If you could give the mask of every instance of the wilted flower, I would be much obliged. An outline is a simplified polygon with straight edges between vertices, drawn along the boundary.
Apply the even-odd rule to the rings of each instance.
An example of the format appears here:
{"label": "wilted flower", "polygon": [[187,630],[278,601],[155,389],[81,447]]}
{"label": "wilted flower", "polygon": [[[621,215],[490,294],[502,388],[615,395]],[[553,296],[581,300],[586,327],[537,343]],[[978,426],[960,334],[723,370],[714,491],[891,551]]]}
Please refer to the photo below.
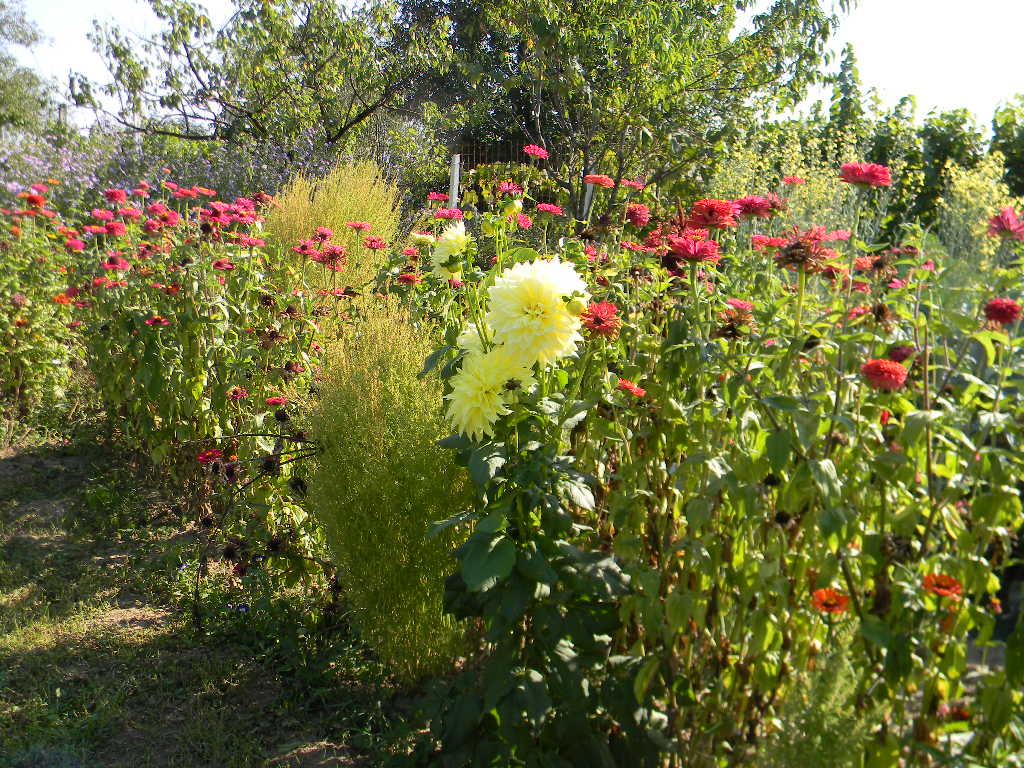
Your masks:
{"label": "wilted flower", "polygon": [[249,396],[248,390],[240,386],[234,386],[227,394],[228,399],[235,401],[238,401]]}

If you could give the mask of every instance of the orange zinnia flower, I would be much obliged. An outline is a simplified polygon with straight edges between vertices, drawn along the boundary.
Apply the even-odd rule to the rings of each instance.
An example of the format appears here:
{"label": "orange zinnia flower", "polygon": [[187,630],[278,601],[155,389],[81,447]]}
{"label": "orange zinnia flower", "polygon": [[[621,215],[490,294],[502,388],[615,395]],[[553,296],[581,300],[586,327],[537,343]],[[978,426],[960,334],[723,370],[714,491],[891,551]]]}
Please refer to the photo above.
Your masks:
{"label": "orange zinnia flower", "polygon": [[837,614],[845,612],[848,606],[849,600],[848,596],[832,588],[823,588],[814,591],[812,595],[812,600],[814,608],[821,612]]}
{"label": "orange zinnia flower", "polygon": [[925,575],[923,581],[923,588],[939,596],[953,597],[955,599],[959,598],[962,591],[962,584],[956,579],[950,575],[938,573],[932,573]]}

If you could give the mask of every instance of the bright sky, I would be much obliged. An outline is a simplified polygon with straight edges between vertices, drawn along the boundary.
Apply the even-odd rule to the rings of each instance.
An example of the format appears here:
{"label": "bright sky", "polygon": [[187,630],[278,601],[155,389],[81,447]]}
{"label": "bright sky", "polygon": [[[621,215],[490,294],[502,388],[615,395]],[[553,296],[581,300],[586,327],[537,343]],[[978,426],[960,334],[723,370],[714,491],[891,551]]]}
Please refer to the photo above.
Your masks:
{"label": "bright sky", "polygon": [[[1020,35],[1024,25],[1024,0],[971,0],[969,7],[959,0],[860,0],[858,6],[844,21],[835,45],[838,52],[847,41],[853,43],[863,85],[877,88],[886,104],[892,106],[905,94],[917,95],[919,118],[932,109],[970,108],[986,127],[996,106],[1016,93],[1024,92],[1024,83],[1019,62]],[[79,71],[101,82],[105,79],[105,69],[86,38],[94,19],[105,21],[116,19],[123,28],[142,33],[151,32],[156,24],[145,0],[25,0],[26,11],[42,28],[51,41],[30,52],[21,52],[23,62],[66,84],[69,71]],[[214,20],[223,20],[231,6],[230,0],[205,0]]]}

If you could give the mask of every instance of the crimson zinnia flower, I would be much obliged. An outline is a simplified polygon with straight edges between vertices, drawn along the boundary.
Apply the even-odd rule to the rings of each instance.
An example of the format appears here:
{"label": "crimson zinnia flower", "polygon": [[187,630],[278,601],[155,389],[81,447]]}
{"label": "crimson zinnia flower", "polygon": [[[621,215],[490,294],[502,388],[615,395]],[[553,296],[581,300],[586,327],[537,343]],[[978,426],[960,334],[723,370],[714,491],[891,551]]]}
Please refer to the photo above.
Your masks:
{"label": "crimson zinnia flower", "polygon": [[113,236],[122,236],[126,234],[126,226],[123,222],[117,221],[109,221],[104,226],[105,234]]}
{"label": "crimson zinnia flower", "polygon": [[542,159],[547,159],[549,156],[549,152],[540,146],[533,144],[528,144],[523,147],[523,152],[529,155]]}
{"label": "crimson zinnia flower", "polygon": [[196,460],[203,465],[207,465],[220,459],[223,454],[221,450],[216,448],[212,449],[208,449],[201,452],[197,455]]}
{"label": "crimson zinnia flower", "polygon": [[750,237],[755,251],[763,251],[767,249],[775,250],[786,246],[789,242],[787,238],[783,237],[755,234]]}
{"label": "crimson zinnia flower", "polygon": [[611,340],[617,337],[622,321],[618,316],[619,308],[612,302],[592,302],[580,316],[582,324],[595,336],[601,336]]}
{"label": "crimson zinnia flower", "polygon": [[841,165],[840,181],[850,183],[863,188],[888,186],[892,185],[889,167],[873,163],[845,163]]}
{"label": "crimson zinnia flower", "polygon": [[637,397],[642,397],[646,394],[646,390],[640,387],[630,380],[619,378],[616,389],[629,392]]}
{"label": "crimson zinnia flower", "polygon": [[612,188],[615,184],[614,180],[609,176],[602,174],[588,174],[584,176],[583,181],[586,184],[591,184],[607,188]]}
{"label": "crimson zinnia flower", "polygon": [[704,199],[695,202],[692,207],[691,214],[686,226],[693,228],[710,228],[721,229],[735,227],[737,223],[736,216],[739,211],[738,206],[730,200]]}
{"label": "crimson zinnia flower", "polygon": [[108,202],[117,204],[127,202],[127,192],[123,189],[106,189],[104,194]]}
{"label": "crimson zinnia flower", "polygon": [[1016,322],[1021,315],[1022,309],[1020,305],[1012,299],[1008,298],[993,298],[987,302],[984,308],[984,313],[987,319],[991,321],[1006,325]]}
{"label": "crimson zinnia flower", "polygon": [[832,588],[823,588],[814,591],[812,595],[812,602],[815,609],[821,612],[836,614],[846,612],[849,601],[848,596]]}
{"label": "crimson zinnia flower", "polygon": [[104,270],[111,270],[126,271],[130,269],[130,265],[129,262],[115,253],[110,253],[107,258],[101,265]]}
{"label": "crimson zinnia flower", "polygon": [[931,573],[924,576],[923,583],[923,588],[939,596],[958,598],[962,591],[962,586],[960,582],[950,575],[938,573]]}
{"label": "crimson zinnia flower", "polygon": [[1006,239],[1013,239],[1024,240],[1024,221],[1019,220],[1018,215],[1011,206],[1007,206],[1000,209],[999,213],[988,220],[989,227],[987,235],[996,236]]}
{"label": "crimson zinnia flower", "polygon": [[645,226],[649,223],[651,216],[650,209],[645,205],[638,203],[630,203],[626,205],[625,218],[634,226],[641,228]]}
{"label": "crimson zinnia flower", "polygon": [[746,311],[752,311],[754,305],[750,302],[734,298],[725,299],[727,304],[736,309]]}
{"label": "crimson zinnia flower", "polygon": [[874,359],[866,362],[861,366],[861,373],[872,387],[887,391],[892,391],[900,388],[904,383],[907,377],[907,369],[901,364],[891,360],[879,359]]}

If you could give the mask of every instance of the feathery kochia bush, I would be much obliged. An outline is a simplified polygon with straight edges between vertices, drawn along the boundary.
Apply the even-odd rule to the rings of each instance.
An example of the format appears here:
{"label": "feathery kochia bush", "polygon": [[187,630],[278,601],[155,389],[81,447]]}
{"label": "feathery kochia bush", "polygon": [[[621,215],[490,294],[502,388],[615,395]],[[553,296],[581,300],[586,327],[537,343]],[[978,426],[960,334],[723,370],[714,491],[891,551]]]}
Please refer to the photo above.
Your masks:
{"label": "feathery kochia bush", "polygon": [[[378,166],[373,161],[335,166],[325,177],[319,179],[297,174],[277,196],[278,206],[268,215],[265,227],[268,237],[281,246],[293,247],[301,240],[311,238],[316,227],[326,227],[334,231],[332,242],[345,245],[348,250],[348,264],[343,274],[345,283],[358,286],[367,282],[376,274],[383,252],[366,249],[362,244],[367,235],[376,236],[391,244],[397,230],[400,213],[398,188],[383,177]],[[347,222],[364,222],[370,225],[368,230],[352,229]]]}
{"label": "feathery kochia bush", "polygon": [[439,447],[436,442],[450,433],[443,416],[441,388],[435,378],[416,378],[434,341],[416,331],[394,305],[375,299],[364,308],[366,318],[327,351],[320,400],[312,410],[310,427],[324,449],[310,486],[311,509],[324,528],[331,552],[340,569],[338,578],[354,610],[354,620],[362,638],[407,682],[444,668],[461,649],[461,626],[441,610],[445,578],[455,569],[453,536],[450,532],[428,539],[429,525],[472,503],[465,471],[454,463],[451,452]]}

